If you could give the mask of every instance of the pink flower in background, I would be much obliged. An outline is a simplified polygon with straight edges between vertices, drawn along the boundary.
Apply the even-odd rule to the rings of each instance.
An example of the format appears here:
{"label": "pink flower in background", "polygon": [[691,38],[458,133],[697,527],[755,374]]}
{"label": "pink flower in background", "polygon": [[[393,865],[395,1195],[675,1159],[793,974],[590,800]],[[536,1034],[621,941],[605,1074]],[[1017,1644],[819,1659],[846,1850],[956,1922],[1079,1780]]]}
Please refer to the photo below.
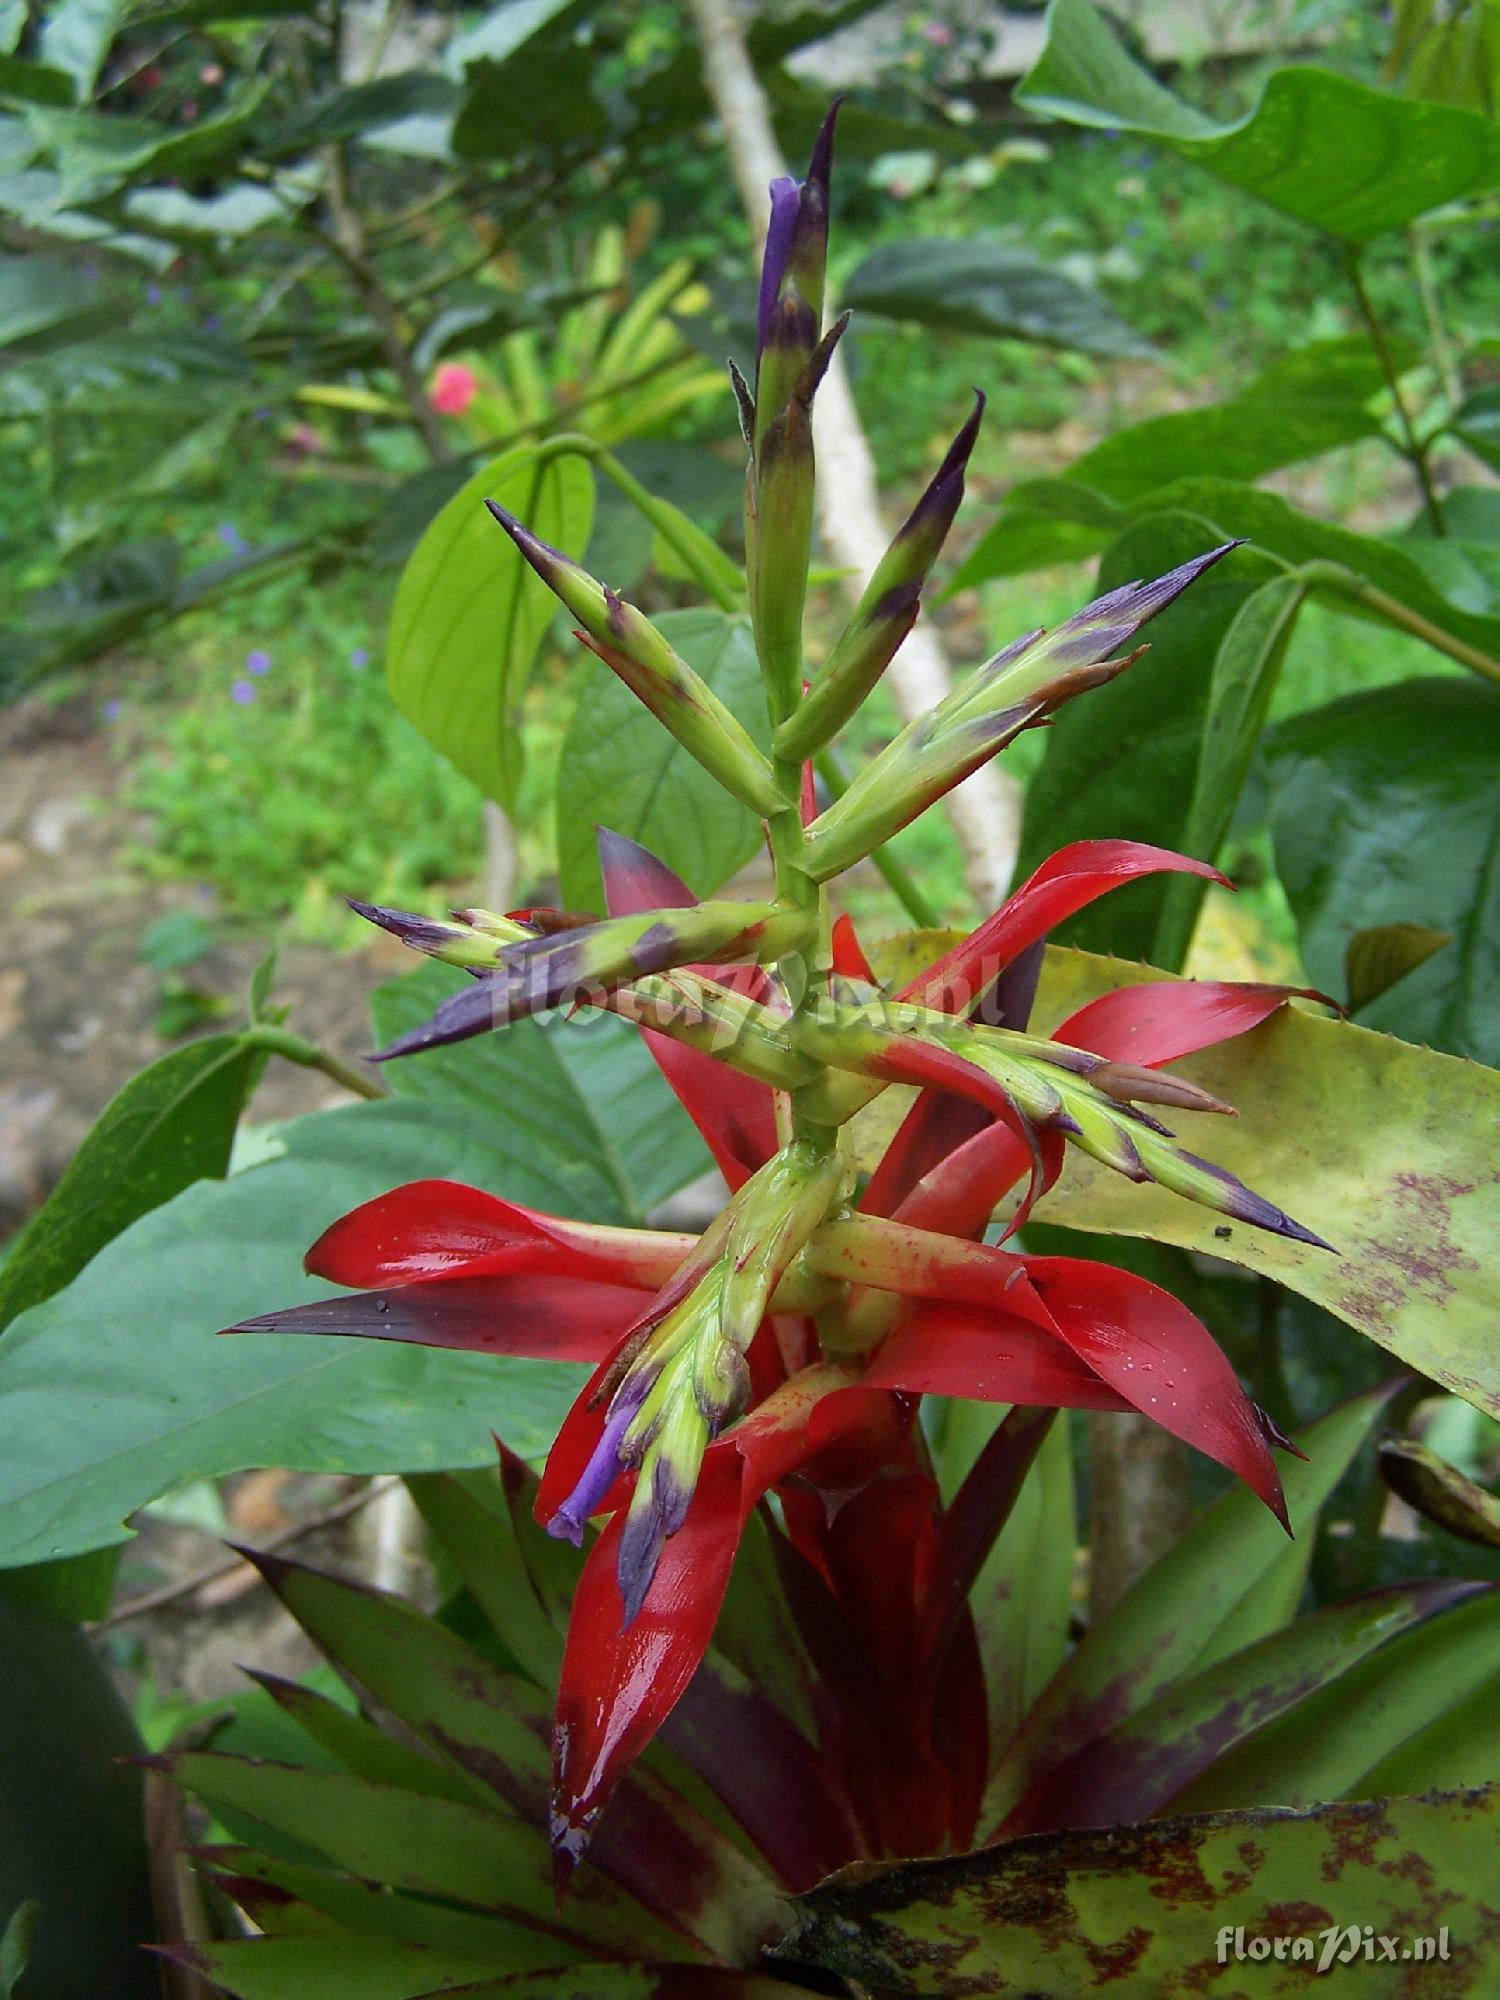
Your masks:
{"label": "pink flower in background", "polygon": [[471,368],[459,363],[443,363],[434,373],[429,392],[432,408],[442,414],[462,415],[471,405],[478,391],[478,380]]}

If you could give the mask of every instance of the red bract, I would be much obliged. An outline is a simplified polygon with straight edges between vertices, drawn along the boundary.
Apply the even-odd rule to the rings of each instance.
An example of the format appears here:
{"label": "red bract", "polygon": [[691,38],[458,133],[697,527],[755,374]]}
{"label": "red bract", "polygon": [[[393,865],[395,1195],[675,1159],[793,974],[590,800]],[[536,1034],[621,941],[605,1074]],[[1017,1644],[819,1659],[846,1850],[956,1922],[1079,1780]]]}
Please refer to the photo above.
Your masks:
{"label": "red bract", "polygon": [[[553,1831],[561,1881],[572,1872],[617,1781],[681,1700],[710,1641],[746,1521],[770,1491],[781,1498],[783,1580],[817,1665],[838,1693],[828,1746],[870,1852],[963,1844],[974,1834],[973,1744],[983,1697],[957,1574],[973,1565],[953,1552],[959,1528],[941,1512],[912,1414],[923,1393],[1011,1404],[1010,1437],[1051,1409],[1139,1410],[1239,1475],[1285,1520],[1267,1429],[1201,1321],[1161,1289],[1111,1265],[1011,1253],[976,1241],[997,1201],[1029,1174],[1023,1209],[1061,1167],[1062,1136],[1034,1130],[997,1087],[987,1108],[949,1094],[954,1064],[893,1034],[890,1076],[926,1085],[852,1213],[832,1214],[807,1236],[770,1295],[747,1351],[746,1413],[709,1441],[685,1485],[680,1523],[661,1537],[634,1616],[622,1596],[622,1553],[639,1477],[620,1444],[636,1405],[609,1415],[634,1358],[717,1267],[729,1223],[702,1238],[592,1225],[540,1214],[448,1181],[419,1182],[376,1199],[334,1224],[307,1256],[311,1272],[366,1290],[244,1323],[251,1330],[351,1334],[595,1364],[550,1456],[537,1496],[537,1516],[555,1532],[581,1538],[590,1514],[607,1517],[579,1580],[557,1705]],[[990,1004],[1053,921],[1139,874],[1198,865],[1133,843],[1092,842],[1065,850],[901,996],[975,1012]],[[1082,1009],[1058,1030],[1060,1043],[1144,1066],[1157,1065],[1258,1025],[1288,998],[1284,987],[1166,982],[1123,987]],[[778,1157],[776,1091],[701,1051],[648,1029],[652,1052],[745,1201]],[[692,904],[687,888],[634,842],[601,843],[611,915]],[[685,968],[772,1008],[780,998],[760,968]],[[841,1297],[852,1349],[822,1358],[809,1314],[826,1312]],[[874,978],[848,926],[836,933],[835,972]],[[1030,995],[1010,980],[1009,1021],[1022,1026]]]}

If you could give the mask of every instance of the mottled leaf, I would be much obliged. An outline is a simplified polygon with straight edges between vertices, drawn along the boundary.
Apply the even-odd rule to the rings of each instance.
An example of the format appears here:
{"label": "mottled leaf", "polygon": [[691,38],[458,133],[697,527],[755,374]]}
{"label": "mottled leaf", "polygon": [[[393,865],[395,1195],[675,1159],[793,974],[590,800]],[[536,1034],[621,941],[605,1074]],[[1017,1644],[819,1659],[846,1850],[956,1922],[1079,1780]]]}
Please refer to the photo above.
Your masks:
{"label": "mottled leaf", "polygon": [[[1493,1170],[1493,1137],[1500,1114],[1500,1077],[1490,1070],[1341,1021],[1318,1017],[1293,1003],[1247,1035],[1184,1061],[1175,1071],[1242,1110],[1239,1119],[1218,1121],[1200,1142],[1217,1163],[1247,1178],[1335,1247],[1337,1254],[1289,1244],[1074,1160],[1046,1201],[1044,1219],[1084,1230],[1154,1238],[1227,1259],[1273,1278],[1323,1306],[1418,1370],[1486,1410],[1500,1413],[1500,1369],[1491,1337],[1495,1245],[1500,1241],[1500,1187]],[[1044,1030],[1104,991],[1158,977],[1151,969],[1057,950],[1049,953],[1036,1018]]]}
{"label": "mottled leaf", "polygon": [[1424,1517],[1462,1539],[1482,1547],[1500,1548],[1500,1500],[1416,1439],[1390,1438],[1381,1441],[1376,1462],[1387,1486]]}
{"label": "mottled leaf", "polygon": [[[1039,1836],[977,1855],[904,1866],[864,1867],[802,1899],[799,1924],[784,1949],[845,1972],[884,1995],[1012,1995],[1014,2000],[1074,2000],[1110,1981],[1118,1992],[1163,2000],[1190,2000],[1217,1985],[1215,1939],[1233,1953],[1237,1929],[1250,1938],[1302,1937],[1314,1960],[1336,1926],[1330,1952],[1347,1943],[1360,1962],[1348,1981],[1364,2000],[1402,2000],[1420,1990],[1410,1962],[1365,1959],[1363,1925],[1410,1945],[1452,1943],[1429,1991],[1483,2000],[1491,1984],[1487,1946],[1500,1788],[1291,1810],[1259,1810],[1176,1818],[1100,1831]],[[1304,1994],[1314,1966],[1288,1958],[1240,1965],[1231,1959],[1221,1990],[1265,2000]]]}

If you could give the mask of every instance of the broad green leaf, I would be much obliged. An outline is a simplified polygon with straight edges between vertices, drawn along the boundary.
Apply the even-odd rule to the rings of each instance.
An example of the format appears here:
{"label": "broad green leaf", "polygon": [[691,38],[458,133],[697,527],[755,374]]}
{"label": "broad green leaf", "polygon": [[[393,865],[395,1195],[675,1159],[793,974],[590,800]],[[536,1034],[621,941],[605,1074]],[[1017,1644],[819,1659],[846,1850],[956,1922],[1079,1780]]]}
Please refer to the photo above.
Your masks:
{"label": "broad green leaf", "polygon": [[[1500,1415],[1500,1365],[1492,1334],[1495,1244],[1500,1243],[1500,1187],[1493,1175],[1494,1134],[1500,1117],[1500,1074],[1306,1009],[1294,1003],[1252,1032],[1173,1067],[1242,1111],[1188,1140],[1337,1247],[1337,1255],[1245,1226],[1153,1187],[1128,1182],[1076,1153],[1037,1215],[1078,1229],[1175,1243],[1274,1277],[1481,1409]],[[1049,952],[1036,1018],[1041,1033],[1103,991],[1164,977],[1152,969],[1055,949]]]}
{"label": "broad green leaf", "polygon": [[261,1057],[233,1034],[207,1037],[161,1057],[133,1078],[104,1110],[47,1201],[12,1248],[0,1273],[0,1333],[20,1314],[65,1287],[103,1246],[136,1220],[201,1178],[220,1178],[227,1172],[234,1132]]}
{"label": "broad green leaf", "polygon": [[[1263,1636],[1242,1619],[1244,1602],[1281,1563],[1287,1546],[1284,1532],[1260,1501],[1241,1486],[1234,1486],[1212,1503],[1089,1632],[1049,1683],[1006,1751],[986,1794],[981,1827],[994,1827],[1039,1776],[1148,1703],[1169,1686],[1219,1655],[1218,1636],[1232,1620],[1238,1646]],[[1307,1460],[1282,1459],[1280,1467],[1296,1546],[1306,1564],[1319,1511],[1371,1429],[1390,1393],[1383,1389],[1349,1401],[1310,1427],[1297,1440]]]}
{"label": "broad green leaf", "polygon": [[572,557],[582,557],[592,522],[594,489],[592,469],[578,456],[549,454],[546,447],[523,446],[501,456],[474,476],[433,520],[404,569],[393,608],[386,658],[388,684],[396,704],[424,736],[491,797],[507,806],[513,801],[524,761],[517,706],[557,602],[484,509],[485,498],[497,500],[547,542]]}
{"label": "broad green leaf", "polygon": [[[603,891],[596,851],[596,831],[601,825],[642,842],[677,872],[699,896],[711,895],[758,850],[763,838],[759,821],[710,777],[603,663],[590,657],[573,670],[579,693],[560,754],[557,781],[557,825],[563,901],[568,908],[603,910]],[[677,649],[745,725],[761,749],[769,747],[769,728],[749,622],[706,609],[666,613],[655,622]]]}
{"label": "broad green leaf", "polygon": [[[1381,426],[1368,405],[1386,386],[1380,360],[1367,337],[1349,336],[1317,342],[1282,356],[1230,400],[1163,414],[1115,431],[1071,464],[1062,476],[1122,503],[1137,499],[1174,480],[1211,469],[1217,478],[1253,481],[1263,474],[1380,433]],[[1417,349],[1403,344],[1392,351],[1395,365],[1404,371],[1421,359]]]}
{"label": "broad green leaf", "polygon": [[36,254],[9,258],[0,268],[0,346],[13,356],[39,353],[83,339],[119,323],[119,302],[105,300],[98,285],[81,267],[62,258]]}
{"label": "broad green leaf", "polygon": [[[136,188],[125,198],[125,214],[140,226],[148,225],[160,231],[218,238],[238,238],[248,235],[274,219],[288,217],[288,204],[272,189],[242,182],[207,196],[197,196],[175,187]],[[296,195],[289,189],[287,194],[295,201]]]}
{"label": "broad green leaf", "polygon": [[494,1963],[485,1955],[409,1944],[394,1940],[336,1936],[270,1936],[246,1940],[197,1944],[180,1948],[175,1958],[241,2000],[410,2000],[424,1992],[473,1991],[473,1983],[492,1973]]}
{"label": "broad green leaf", "polygon": [[[656,1205],[707,1170],[702,1140],[663,1079],[638,1030],[608,1014],[586,1011],[570,1019],[523,1020],[482,1039],[403,1058],[386,1069],[396,1093],[446,1105],[494,1128],[515,1151],[510,1171],[527,1205],[590,1220],[639,1224]],[[371,1001],[376,1033],[382,1043],[421,1021],[466,981],[450,968],[430,964],[377,990]]]}
{"label": "broad green leaf", "polygon": [[1256,550],[1289,566],[1324,565],[1308,577],[1319,595],[1336,609],[1367,617],[1383,617],[1380,607],[1359,595],[1358,584],[1372,586],[1452,637],[1493,659],[1500,658],[1500,616],[1446,596],[1411,551],[1413,544],[1359,534],[1301,512],[1278,495],[1237,482],[1204,476],[1175,480],[1125,507],[1071,480],[1028,482],[1013,490],[1010,500],[1020,511],[1012,533],[1007,517],[976,549],[955,580],[953,590],[1023,568],[1084,556],[1102,547],[1138,516],[1177,512],[1198,517],[1210,537],[1247,538]]}
{"label": "broad green leaf", "polygon": [[1495,1064],[1500,1058],[1500,691],[1466,679],[1432,678],[1406,682],[1350,697],[1279,725],[1265,745],[1277,869],[1298,924],[1302,953],[1314,984],[1337,985],[1354,934],[1379,926],[1408,922],[1452,934],[1453,943],[1434,952],[1363,1011],[1365,1024]]}
{"label": "broad green leaf", "polygon": [[1102,1969],[1123,2000],[1186,2000],[1213,1989],[1218,1937],[1232,1954],[1238,1929],[1249,1939],[1296,1937],[1300,1955],[1240,1965],[1231,1958],[1221,1987],[1226,2000],[1287,2000],[1305,1993],[1330,1929],[1360,1957],[1347,1982],[1362,2000],[1403,2000],[1421,1990],[1411,1962],[1364,1959],[1364,1926],[1413,1947],[1425,1938],[1434,1962],[1451,1937],[1451,1963],[1442,1964],[1427,1991],[1484,2000],[1490,1976],[1482,1939],[1491,1906],[1500,1788],[1284,1811],[1272,1808],[1168,1819],[1133,1827],[1043,1836],[978,1855],[861,1871],[855,1882],[837,1881],[798,1901],[799,1921],[783,1950],[852,1975],[883,1996],[988,1994],[1010,2000],[1075,2000],[1099,1987]]}
{"label": "broad green leaf", "polygon": [[1324,68],[1273,68],[1256,107],[1237,122],[1219,124],[1165,90],[1126,53],[1092,0],[1053,0],[1048,11],[1048,39],[1041,58],[1017,88],[1016,100],[1030,110],[1085,125],[1143,132],[1292,218],[1357,246],[1452,201],[1500,188],[1500,130],[1476,112],[1391,96]]}
{"label": "broad green leaf", "polygon": [[79,100],[89,98],[125,8],[123,0],[60,0],[50,9],[39,39],[39,52],[44,63],[72,77]]}
{"label": "broad green leaf", "polygon": [[0,99],[53,107],[70,106],[74,99],[73,79],[66,72],[6,54],[0,54]]}
{"label": "broad green leaf", "polygon": [[0,1938],[0,1994],[7,2000],[11,2000],[21,1976],[27,1968],[40,1909],[40,1905],[33,1899],[19,1903],[10,1914]]}
{"label": "broad green leaf", "polygon": [[1420,924],[1398,921],[1356,931],[1350,936],[1344,952],[1345,989],[1350,1013],[1359,1013],[1440,950],[1454,941],[1453,934]]}
{"label": "broad green leaf", "polygon": [[[1477,1592],[1500,1601],[1500,1594],[1477,1584],[1417,1583],[1390,1587],[1322,1608],[1189,1676],[1043,1774],[1006,1819],[1007,1838],[1063,1826],[1112,1825],[1149,1818],[1180,1798],[1191,1809],[1214,1809],[1249,1803],[1298,1803],[1339,1793],[1292,1791],[1267,1742],[1281,1730],[1301,1732],[1309,1702],[1336,1707],[1362,1661],[1388,1674],[1386,1661],[1374,1659],[1409,1635],[1441,1627],[1447,1652],[1471,1636],[1461,1613]],[[1263,1755],[1263,1781],[1247,1794],[1217,1774],[1255,1754],[1246,1743],[1252,1736]]]}
{"label": "broad green leaf", "polygon": [[[1229,1805],[1286,1804],[1296,1806],[1363,1792],[1366,1775],[1413,1736],[1434,1726],[1448,1711],[1487,1687],[1492,1698],[1500,1673],[1500,1588],[1475,1585],[1466,1601],[1400,1634],[1231,1750],[1174,1801],[1180,1811],[1219,1810]],[[1470,1767],[1476,1783],[1493,1782],[1500,1773],[1500,1740],[1494,1736]],[[1335,1608],[1357,1616],[1362,1607],[1372,1611],[1379,1592]],[[1443,1782],[1435,1772],[1426,1784]]]}
{"label": "broad green leaf", "polygon": [[1155,350],[1122,320],[1102,296],[1027,253],[983,238],[914,240],[879,247],[861,262],[841,287],[842,306],[957,333],[1016,338],[1103,355],[1147,356]]}
{"label": "broad green leaf", "polygon": [[973,547],[943,594],[944,598],[995,577],[1023,574],[1034,569],[1097,555],[1128,522],[1124,508],[1104,494],[1065,478],[1054,477],[1019,482],[1007,493],[1005,510]]}
{"label": "broad green leaf", "polygon": [[423,1471],[490,1462],[492,1428],[528,1457],[544,1452],[580,1381],[578,1368],[360,1341],[265,1335],[216,1338],[220,1327],[327,1293],[302,1273],[302,1254],[317,1234],[348,1209],[408,1179],[447,1175],[526,1202],[535,1192],[524,1127],[513,1143],[496,1115],[479,1123],[444,1106],[410,1101],[352,1105],[297,1121],[281,1132],[286,1155],[223,1183],[201,1181],[115,1238],[65,1291],[21,1316],[0,1346],[0,1567],[31,1563],[119,1542],[129,1513],[187,1481],[263,1464],[331,1472]]}
{"label": "broad green leaf", "polygon": [[1452,420],[1452,430],[1471,451],[1493,470],[1500,471],[1500,385],[1491,385],[1474,391],[1465,399]]}
{"label": "broad green leaf", "polygon": [[1500,1500],[1417,1440],[1403,1437],[1383,1440],[1378,1453],[1379,1471],[1387,1486],[1430,1521],[1459,1537],[1481,1547],[1500,1548]]}
{"label": "broad green leaf", "polygon": [[0,1596],[19,1607],[62,1622],[72,1623],[105,1617],[111,1608],[121,1549],[117,1546],[92,1550],[87,1553],[16,1568],[0,1569]]}
{"label": "broad green leaf", "polygon": [[[1208,862],[1214,860],[1231,823],[1260,736],[1306,588],[1298,577],[1281,575],[1261,585],[1240,604],[1223,635],[1213,659],[1187,814],[1171,846]],[[1206,885],[1201,877],[1180,874],[1166,879],[1151,957],[1154,962],[1178,970],[1185,961]]]}
{"label": "broad green leaf", "polygon": [[258,149],[263,158],[284,158],[328,144],[361,138],[364,134],[408,117],[450,113],[457,95],[451,80],[434,73],[409,70],[333,90],[302,103],[267,134]]}
{"label": "broad green leaf", "polygon": [[32,109],[27,120],[42,149],[52,158],[62,177],[62,193],[67,202],[96,201],[131,182],[147,178],[172,179],[197,175],[238,155],[270,84],[265,78],[251,85],[217,115],[184,129],[122,116],[102,117],[90,111]]}
{"label": "broad green leaf", "polygon": [[[1122,837],[1178,849],[1185,838],[1215,660],[1242,618],[1243,649],[1237,647],[1225,675],[1236,683],[1256,669],[1255,641],[1285,608],[1275,570],[1257,550],[1243,550],[1225,558],[1147,627],[1148,651],[1127,673],[1062,711],[1049,726],[1044,759],[1027,787],[1017,878],[1022,880],[1054,849],[1077,838]],[[1212,529],[1190,515],[1155,515],[1131,528],[1111,547],[1099,568],[1098,591],[1160,573],[1203,551],[1217,539]],[[1166,877],[1133,882],[1074,918],[1060,933],[1073,943],[1135,957],[1150,952],[1164,906]],[[1206,821],[1218,801],[1206,798],[1202,814]]]}

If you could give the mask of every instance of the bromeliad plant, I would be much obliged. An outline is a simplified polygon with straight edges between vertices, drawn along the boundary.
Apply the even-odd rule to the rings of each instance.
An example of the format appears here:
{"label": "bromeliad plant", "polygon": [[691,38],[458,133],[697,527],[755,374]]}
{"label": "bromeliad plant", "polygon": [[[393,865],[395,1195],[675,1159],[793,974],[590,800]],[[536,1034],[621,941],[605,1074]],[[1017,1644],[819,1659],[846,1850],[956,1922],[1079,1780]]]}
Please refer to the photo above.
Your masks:
{"label": "bromeliad plant", "polygon": [[[803,183],[776,183],[760,291],[755,385],[733,376],[749,452],[746,512],[749,601],[774,737],[769,757],[641,612],[492,504],[497,522],[578,623],[578,634],[728,792],[764,819],[775,878],[766,902],[702,901],[634,842],[600,834],[608,914],[463,911],[448,922],[355,904],[406,943],[473,974],[472,983],[382,1052],[385,1060],[485,1033],[543,1009],[587,1003],[637,1022],[729,1184],[727,1206],[700,1238],[564,1222],[441,1180],[401,1188],[345,1216],[309,1252],[308,1269],[361,1292],[246,1321],[242,1330],[361,1336],[590,1362],[595,1370],[556,1439],[535,1499],[548,1535],[582,1546],[603,1517],[577,1585],[557,1702],[550,1834],[565,1886],[623,1780],[688,1688],[713,1633],[743,1534],[771,1502],[787,1589],[812,1630],[835,1609],[860,1623],[881,1695],[843,1685],[830,1662],[824,1751],[847,1812],[817,1860],[962,1849],[979,1832],[984,1696],[963,1599],[986,1542],[964,1505],[941,1517],[917,1411],[922,1394],[960,1395],[1017,1406],[986,1479],[1011,1479],[1046,1424],[1024,1410],[1138,1409],[1234,1472],[1285,1522],[1273,1428],[1194,1315],[1154,1285],[1114,1267],[1005,1248],[1075,1146],[1124,1176],[1327,1251],[1279,1207],[1181,1142],[1157,1112],[1196,1118],[1229,1108],[1162,1066],[1265,1020],[1286,989],[1207,986],[1119,993],[1074,1015],[1049,1039],[1026,1031],[1045,935],[1054,924],[1120,883],[1157,871],[1212,872],[1199,863],[1130,842],[1081,842],[1052,857],[995,915],[893,994],[881,992],[846,919],[832,919],[829,885],[1013,739],[1138,658],[1137,633],[1233,545],[1209,549],[1156,581],[1113,590],[1054,630],[1028,633],[977,671],[820,809],[807,761],[851,718],[901,645],[958,506],[982,399],[874,574],[843,635],[806,687],[802,627],[813,518],[812,403],[846,320],[822,328],[832,114]],[[853,1138],[857,1113],[893,1084],[919,1093],[868,1175]],[[998,1243],[983,1240],[992,1212],[1019,1186]]]}

